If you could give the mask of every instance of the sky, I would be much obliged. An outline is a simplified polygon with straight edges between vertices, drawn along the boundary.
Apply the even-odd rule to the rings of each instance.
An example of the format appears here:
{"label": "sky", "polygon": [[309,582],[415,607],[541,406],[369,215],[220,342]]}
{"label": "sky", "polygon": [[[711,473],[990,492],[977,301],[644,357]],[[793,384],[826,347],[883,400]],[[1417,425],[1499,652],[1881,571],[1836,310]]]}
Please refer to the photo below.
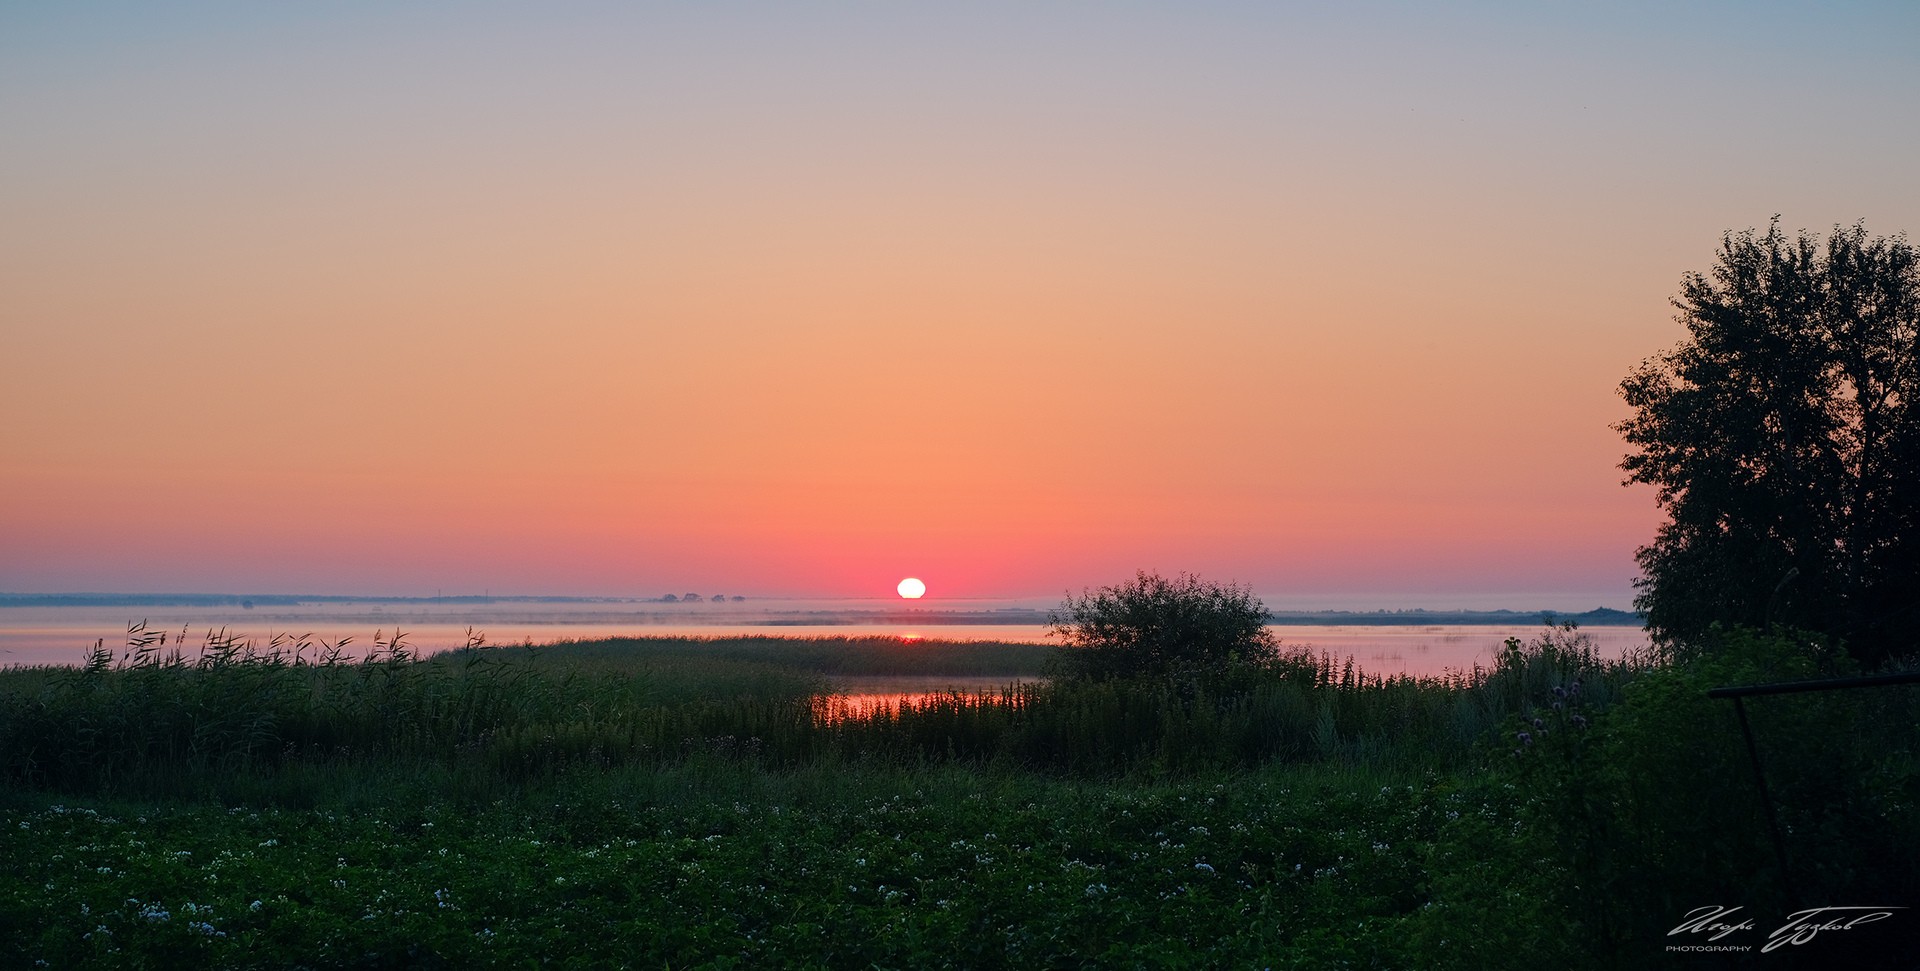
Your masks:
{"label": "sky", "polygon": [[1638,548],[1662,521],[1649,489],[1621,487],[1620,378],[1684,336],[1669,302],[1685,272],[1708,270],[1723,233],[1758,226],[1920,233],[1920,5],[1897,3],[1000,4],[0,4],[0,591],[656,595],[709,588],[754,595],[883,596],[914,574],[939,598],[1044,596],[1122,581],[1140,568],[1239,583],[1285,605],[1628,607]]}

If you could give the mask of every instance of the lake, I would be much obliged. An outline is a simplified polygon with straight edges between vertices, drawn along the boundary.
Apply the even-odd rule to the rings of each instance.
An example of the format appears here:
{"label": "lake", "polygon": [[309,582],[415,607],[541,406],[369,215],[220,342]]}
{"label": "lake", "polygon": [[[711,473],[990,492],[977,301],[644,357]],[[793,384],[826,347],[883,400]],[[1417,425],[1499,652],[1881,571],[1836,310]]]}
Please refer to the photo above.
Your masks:
{"label": "lake", "polygon": [[[349,638],[347,656],[362,656],[377,637],[386,641],[399,630],[407,646],[424,655],[464,645],[470,629],[491,645],[650,636],[891,636],[914,639],[1046,642],[1046,601],[989,600],[906,605],[896,600],[761,600],[690,603],[608,600],[559,601],[463,598],[459,602],[327,600],[255,605],[0,606],[0,665],[79,665],[97,640],[121,654],[129,625],[144,621],[151,630],[168,632],[168,649],[182,642],[191,658],[210,633],[223,631],[265,649],[276,636],[334,643]],[[1543,626],[1536,621],[1492,624],[1341,623],[1337,624],[1276,624],[1270,628],[1283,643],[1354,660],[1356,667],[1373,674],[1435,674],[1489,664],[1506,637],[1534,638]],[[1617,657],[1648,645],[1645,630],[1628,626],[1583,627],[1603,657]]]}

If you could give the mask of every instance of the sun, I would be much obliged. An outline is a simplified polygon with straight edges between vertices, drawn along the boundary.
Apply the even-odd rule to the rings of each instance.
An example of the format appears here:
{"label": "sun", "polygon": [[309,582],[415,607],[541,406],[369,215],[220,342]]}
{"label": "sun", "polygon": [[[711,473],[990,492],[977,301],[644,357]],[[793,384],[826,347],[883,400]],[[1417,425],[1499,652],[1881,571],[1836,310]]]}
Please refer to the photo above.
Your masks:
{"label": "sun", "polygon": [[900,581],[897,587],[897,591],[902,598],[909,599],[920,599],[926,592],[926,584],[917,578],[910,577]]}

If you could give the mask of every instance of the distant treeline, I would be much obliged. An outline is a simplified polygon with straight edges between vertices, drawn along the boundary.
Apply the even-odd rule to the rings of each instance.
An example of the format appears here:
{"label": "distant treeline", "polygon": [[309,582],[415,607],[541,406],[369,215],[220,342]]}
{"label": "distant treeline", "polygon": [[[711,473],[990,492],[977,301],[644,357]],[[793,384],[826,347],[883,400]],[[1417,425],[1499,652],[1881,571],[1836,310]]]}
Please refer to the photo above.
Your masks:
{"label": "distant treeline", "polygon": [[871,624],[905,626],[1026,625],[1043,625],[1049,623],[1047,611],[1024,608],[1007,608],[995,610],[957,610],[917,609],[910,611],[839,610],[782,612],[782,616],[751,622],[751,626],[780,628],[858,624]]}
{"label": "distant treeline", "polygon": [[1489,611],[1433,611],[1421,609],[1365,612],[1347,611],[1303,611],[1269,612],[1268,623],[1273,625],[1378,626],[1467,625],[1512,626],[1542,622],[1555,625],[1571,622],[1581,626],[1644,626],[1645,618],[1641,613],[1602,607],[1580,612],[1493,610]]}
{"label": "distant treeline", "polygon": [[[0,593],[0,607],[278,607],[325,603],[405,604],[487,604],[512,603],[583,604],[662,602],[657,598],[462,595],[433,597],[206,594],[176,593],[150,594],[89,593],[30,594]],[[1551,625],[1572,622],[1582,626],[1645,626],[1643,614],[1602,607],[1575,613],[1552,611],[1439,611],[1420,609],[1361,611],[1269,611],[1269,624],[1291,626],[1459,626],[1463,625],[1522,626],[1543,621]],[[949,610],[931,609],[871,611],[857,609],[783,612],[785,616],[761,621],[754,626],[797,627],[851,623],[922,625],[1043,625],[1049,623],[1050,611],[1027,608],[1005,608],[989,610]]]}
{"label": "distant treeline", "polygon": [[[1556,625],[1572,622],[1580,626],[1645,626],[1642,614],[1602,607],[1582,612],[1492,610],[1488,611],[1436,611],[1415,609],[1388,611],[1302,611],[1268,612],[1267,623],[1280,626],[1530,626],[1541,623]],[[1050,611],[1014,608],[997,610],[963,611],[923,610],[911,611],[812,611],[756,622],[753,626],[800,627],[835,624],[872,623],[895,625],[1045,625],[1050,623]]]}
{"label": "distant treeline", "polygon": [[94,593],[23,594],[0,593],[0,607],[216,607],[291,606],[324,603],[415,604],[561,603],[599,604],[632,602],[639,598],[481,595],[415,596],[362,596],[166,593],[148,594]]}

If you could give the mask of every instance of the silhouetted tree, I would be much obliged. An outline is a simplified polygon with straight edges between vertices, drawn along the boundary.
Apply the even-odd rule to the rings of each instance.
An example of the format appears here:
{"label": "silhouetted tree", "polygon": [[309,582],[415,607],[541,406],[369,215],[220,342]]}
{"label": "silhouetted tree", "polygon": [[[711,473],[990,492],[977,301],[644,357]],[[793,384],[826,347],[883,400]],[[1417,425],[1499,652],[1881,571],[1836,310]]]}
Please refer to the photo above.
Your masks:
{"label": "silhouetted tree", "polygon": [[1766,233],[1727,234],[1710,275],[1688,274],[1674,303],[1690,335],[1668,353],[1645,361],[1623,381],[1620,390],[1634,414],[1615,427],[1636,450],[1621,462],[1629,483],[1651,484],[1670,519],[1639,553],[1638,601],[1656,638],[1671,647],[1695,639],[1714,623],[1760,626],[1781,622],[1837,636],[1868,665],[1912,649],[1915,605],[1920,603],[1920,383],[1920,269],[1905,237],[1870,238],[1862,225],[1835,230],[1823,243],[1807,234],[1787,239],[1774,221]]}
{"label": "silhouetted tree", "polygon": [[1067,598],[1058,611],[1050,615],[1050,636],[1061,638],[1060,674],[1097,680],[1152,675],[1223,672],[1236,666],[1266,664],[1278,656],[1278,646],[1266,627],[1265,605],[1246,588],[1208,583],[1188,573],[1170,579],[1142,571],[1130,582]]}

